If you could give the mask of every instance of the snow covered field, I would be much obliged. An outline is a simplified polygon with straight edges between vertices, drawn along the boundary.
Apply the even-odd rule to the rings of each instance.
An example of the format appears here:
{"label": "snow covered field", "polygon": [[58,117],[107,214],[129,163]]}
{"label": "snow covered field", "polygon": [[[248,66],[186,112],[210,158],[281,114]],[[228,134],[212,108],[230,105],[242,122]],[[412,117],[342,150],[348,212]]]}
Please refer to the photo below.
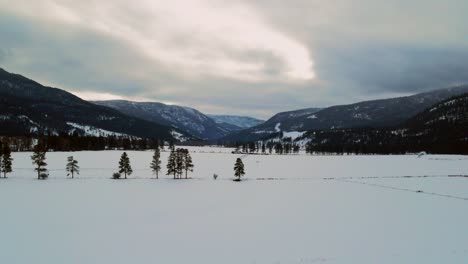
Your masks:
{"label": "snow covered field", "polygon": [[[191,180],[173,180],[167,176],[155,181],[149,170],[152,152],[128,152],[135,172],[129,180],[110,180],[111,174],[116,170],[121,151],[57,153],[47,153],[50,175],[47,181],[35,180],[29,153],[14,153],[14,172],[7,180],[0,179],[0,263],[33,263],[37,264],[76,263],[212,263],[227,264],[328,263],[413,263],[468,263],[468,178],[458,175],[468,175],[468,156],[462,156],[339,156],[270,156],[252,155],[244,158],[246,177],[242,183],[232,183],[233,165],[238,155],[230,154],[230,149],[208,148],[191,148],[195,169]],[[66,179],[64,168],[68,155],[73,155],[79,162],[81,173],[75,180]],[[168,153],[163,151],[162,158],[164,169]],[[220,176],[216,182],[211,177],[215,172]]]}

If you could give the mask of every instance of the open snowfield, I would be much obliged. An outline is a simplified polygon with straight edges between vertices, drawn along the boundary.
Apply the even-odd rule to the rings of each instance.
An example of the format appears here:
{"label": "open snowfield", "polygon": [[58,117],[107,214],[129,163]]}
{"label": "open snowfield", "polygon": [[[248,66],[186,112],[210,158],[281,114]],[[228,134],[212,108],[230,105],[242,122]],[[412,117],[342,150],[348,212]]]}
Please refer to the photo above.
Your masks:
{"label": "open snowfield", "polygon": [[[127,180],[110,180],[112,172],[116,171],[121,151],[59,153],[47,153],[50,175],[46,181],[36,181],[30,158],[31,153],[14,153],[14,172],[7,180],[0,179],[0,263],[10,264],[19,263],[49,264],[76,263],[195,263],[212,264],[347,263],[371,264],[394,263],[468,263],[468,176],[468,160],[467,156],[358,156],[308,156],[304,155],[272,156],[251,155],[243,158],[246,170],[245,182],[236,183],[231,181],[235,159],[241,155],[230,154],[230,149],[206,148],[191,148],[195,169],[191,180],[173,180],[167,175],[156,181],[149,170],[152,152],[128,152],[135,173]],[[79,162],[81,173],[75,180],[67,179],[64,169],[68,155],[73,155]],[[168,153],[163,151],[162,158],[164,169]],[[215,172],[220,176],[215,182],[212,177]]]}

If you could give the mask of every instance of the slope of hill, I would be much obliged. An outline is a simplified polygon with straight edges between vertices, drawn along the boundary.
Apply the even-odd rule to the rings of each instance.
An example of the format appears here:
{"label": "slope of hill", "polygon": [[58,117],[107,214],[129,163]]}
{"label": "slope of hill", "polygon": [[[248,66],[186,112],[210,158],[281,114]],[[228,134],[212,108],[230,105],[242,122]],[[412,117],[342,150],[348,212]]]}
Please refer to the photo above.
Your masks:
{"label": "slope of hill", "polygon": [[96,136],[107,136],[111,135],[120,136],[131,136],[149,138],[157,138],[173,140],[173,132],[186,134],[168,126],[161,125],[125,115],[113,109],[93,104],[83,100],[63,90],[44,86],[34,81],[17,74],[11,74],[0,68],[0,134],[9,135],[48,134],[71,133]]}
{"label": "slope of hill", "polygon": [[432,153],[463,154],[468,154],[468,93],[462,95],[450,98],[434,105],[397,126],[393,128],[368,129],[364,128],[356,129],[338,129],[332,130],[310,131],[300,140],[309,139],[309,143],[310,151],[327,152],[372,153],[380,153],[384,154],[393,153],[402,153],[426,151]]}
{"label": "slope of hill", "polygon": [[149,121],[179,128],[197,137],[204,139],[216,139],[227,135],[230,130],[217,123],[207,116],[195,109],[191,108],[172,105],[168,105],[156,102],[135,102],[120,100],[112,100],[108,101],[95,101],[93,103],[115,109],[125,114],[143,119]]}
{"label": "slope of hill", "polygon": [[227,136],[223,140],[230,142],[237,141],[250,141],[268,137],[280,131],[286,132],[297,131],[339,129],[366,127],[380,128],[396,126],[427,108],[445,99],[468,92],[468,85],[460,86],[437,90],[405,97],[366,101],[348,105],[342,105],[319,109],[314,108],[282,113],[276,115],[262,124]]}
{"label": "slope of hill", "polygon": [[207,115],[213,120],[220,125],[221,125],[225,128],[230,130],[231,131],[246,129],[251,127],[256,126],[264,122],[264,120],[261,120],[254,118],[246,116],[226,115]]}

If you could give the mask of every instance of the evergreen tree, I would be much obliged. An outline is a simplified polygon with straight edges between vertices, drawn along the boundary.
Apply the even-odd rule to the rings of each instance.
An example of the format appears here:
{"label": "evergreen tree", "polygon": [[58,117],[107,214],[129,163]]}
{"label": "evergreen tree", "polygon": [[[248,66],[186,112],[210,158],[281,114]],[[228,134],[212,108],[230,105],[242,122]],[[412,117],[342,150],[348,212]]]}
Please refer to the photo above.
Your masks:
{"label": "evergreen tree", "polygon": [[255,142],[250,142],[248,145],[249,151],[250,153],[254,153],[256,150],[256,146]]}
{"label": "evergreen tree", "polygon": [[67,176],[70,176],[70,173],[73,180],[74,176],[75,173],[79,175],[79,169],[78,162],[79,161],[75,160],[73,156],[71,156],[67,158],[67,160],[66,171],[68,172]]}
{"label": "evergreen tree", "polygon": [[247,148],[246,144],[242,144],[242,153],[247,153]]}
{"label": "evergreen tree", "polygon": [[166,141],[162,140],[159,142],[161,150],[164,150],[165,149],[164,144],[165,146],[165,142]]}
{"label": "evergreen tree", "polygon": [[32,160],[34,165],[36,166],[35,171],[37,171],[38,179],[46,179],[48,176],[46,167],[47,163],[45,162],[46,158],[46,151],[45,147],[41,144],[37,144],[34,148],[33,150],[33,154],[31,157]]}
{"label": "evergreen tree", "polygon": [[184,167],[184,150],[182,149],[177,149],[175,153],[176,153],[175,160],[175,170],[178,178],[181,178],[182,176],[182,174],[185,168]]}
{"label": "evergreen tree", "polygon": [[124,152],[121,157],[119,163],[119,173],[124,173],[124,178],[127,179],[127,175],[131,175],[133,172],[133,171],[130,164],[130,160],[126,152]]}
{"label": "evergreen tree", "polygon": [[169,143],[169,148],[171,151],[175,151],[175,145],[173,141],[171,140]]}
{"label": "evergreen tree", "polygon": [[173,175],[175,180],[176,176],[176,155],[175,151],[171,150],[166,167],[167,169],[167,175]]}
{"label": "evergreen tree", "polygon": [[234,170],[235,174],[234,175],[238,178],[234,180],[236,181],[240,181],[242,176],[246,175],[245,174],[244,164],[240,158],[237,158],[236,162],[234,166]]}
{"label": "evergreen tree", "polygon": [[273,148],[273,143],[272,142],[268,142],[268,150],[269,154],[272,154]]}
{"label": "evergreen tree", "polygon": [[184,154],[184,163],[185,177],[187,180],[187,173],[188,171],[193,172],[194,165],[192,159],[192,158],[188,150],[189,149],[185,149]]}
{"label": "evergreen tree", "polygon": [[150,165],[150,167],[154,174],[156,175],[156,179],[158,179],[158,175],[161,169],[161,165],[160,154],[159,145],[158,145],[155,150],[152,161]]}
{"label": "evergreen tree", "polygon": [[0,172],[2,172],[5,179],[7,173],[11,173],[12,171],[12,163],[13,159],[11,156],[11,150],[9,146],[9,144],[5,144],[2,149],[0,159]]}
{"label": "evergreen tree", "polygon": [[2,170],[1,163],[3,155],[3,144],[1,140],[0,142],[0,175],[2,174]]}

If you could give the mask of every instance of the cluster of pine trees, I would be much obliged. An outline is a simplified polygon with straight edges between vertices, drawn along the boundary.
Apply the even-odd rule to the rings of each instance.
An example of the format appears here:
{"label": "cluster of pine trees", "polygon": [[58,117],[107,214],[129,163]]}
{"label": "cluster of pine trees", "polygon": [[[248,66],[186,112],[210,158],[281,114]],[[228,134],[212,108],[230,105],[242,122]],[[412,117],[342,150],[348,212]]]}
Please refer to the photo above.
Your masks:
{"label": "cluster of pine trees", "polygon": [[242,143],[244,144],[236,143],[235,146],[236,150],[235,151],[236,153],[263,154],[273,154],[273,152],[276,154],[298,154],[300,150],[300,146],[292,141],[290,138],[286,138],[279,142],[270,141],[256,142]]}
{"label": "cluster of pine trees", "polygon": [[180,148],[175,149],[173,148],[168,158],[168,161],[166,166],[167,170],[167,175],[173,175],[174,179],[181,179],[183,174],[185,173],[185,179],[189,178],[187,177],[188,171],[193,172],[194,165],[188,149]]}

